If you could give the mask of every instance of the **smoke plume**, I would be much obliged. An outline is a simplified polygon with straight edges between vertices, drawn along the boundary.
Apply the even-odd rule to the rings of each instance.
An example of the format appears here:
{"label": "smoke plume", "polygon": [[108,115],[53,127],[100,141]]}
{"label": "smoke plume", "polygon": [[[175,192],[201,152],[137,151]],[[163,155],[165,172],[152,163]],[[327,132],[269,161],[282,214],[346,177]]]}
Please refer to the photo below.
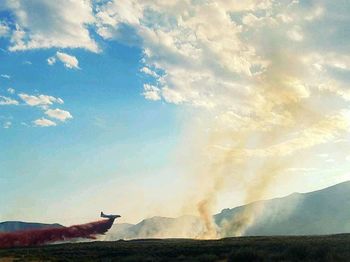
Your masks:
{"label": "smoke plume", "polygon": [[[155,79],[144,85],[143,95],[150,100],[158,100],[179,105],[186,105],[194,116],[189,122],[189,134],[185,135],[186,143],[182,149],[191,161],[184,161],[186,180],[195,180],[195,195],[190,191],[184,201],[184,210],[196,209],[206,228],[201,238],[214,238],[227,235],[242,235],[263,210],[254,208],[246,209],[232,221],[226,221],[224,228],[218,229],[212,218],[222,193],[229,191],[231,185],[240,185],[244,190],[243,204],[264,198],[274,184],[288,169],[295,168],[304,161],[312,159],[314,148],[337,140],[346,132],[350,113],[347,103],[350,99],[348,83],[334,73],[337,69],[349,70],[348,52],[342,53],[330,40],[338,39],[318,33],[320,25],[327,27],[327,31],[343,39],[343,29],[341,25],[349,22],[345,20],[340,24],[334,24],[340,14],[332,14],[332,1],[316,1],[308,6],[298,1],[225,1],[219,0],[197,1],[146,1],[136,0],[126,6],[119,1],[111,13],[112,4],[102,5],[99,12],[99,25],[102,32],[122,41],[117,26],[126,24],[134,29],[142,41],[141,45],[144,52],[142,72]],[[134,15],[132,19],[124,16],[131,11]],[[348,17],[345,12],[341,17]]]}
{"label": "smoke plume", "polygon": [[[324,19],[322,25],[330,25],[327,31],[339,33],[342,39],[342,27],[332,24],[332,19],[322,11],[332,9],[331,2],[327,1],[306,7],[298,1],[170,1],[136,1],[125,6],[120,2],[110,11],[111,5],[102,5],[99,14],[100,31],[121,40],[117,29],[120,24],[131,26],[142,40],[141,46],[144,51],[142,72],[153,77],[154,81],[145,84],[143,96],[147,99],[188,106],[190,112],[198,112],[189,123],[190,134],[185,136],[195,138],[184,145],[183,150],[190,160],[184,164],[188,170],[184,172],[189,180],[193,179],[197,185],[195,194],[189,193],[184,202],[184,210],[196,209],[206,227],[201,237],[212,238],[228,235],[242,235],[263,210],[247,209],[219,230],[212,219],[220,196],[234,184],[244,188],[245,195],[242,205],[264,197],[276,179],[302,162],[312,158],[312,149],[323,144],[330,143],[341,137],[348,125],[349,113],[348,104],[350,95],[346,84],[332,73],[337,68],[348,68],[348,58],[329,43],[323,44],[326,40],[319,32],[318,19]],[[131,11],[134,15],[132,20],[124,16]]]}
{"label": "smoke plume", "polygon": [[69,227],[61,228],[50,228],[31,230],[20,231],[9,233],[0,233],[0,248],[25,247],[42,245],[56,242],[61,241],[66,241],[78,238],[86,238],[95,239],[96,235],[103,234],[109,230],[113,224],[114,221],[111,219],[106,219],[98,221],[85,224],[75,225]]}

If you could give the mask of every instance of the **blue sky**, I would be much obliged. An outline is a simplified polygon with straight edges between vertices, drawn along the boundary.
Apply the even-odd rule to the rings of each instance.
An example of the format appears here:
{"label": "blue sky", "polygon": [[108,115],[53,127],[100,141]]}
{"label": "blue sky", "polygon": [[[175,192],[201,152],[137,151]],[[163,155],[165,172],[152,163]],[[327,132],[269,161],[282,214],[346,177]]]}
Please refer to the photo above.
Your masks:
{"label": "blue sky", "polygon": [[[18,210],[29,208],[21,205],[22,201],[42,202],[49,194],[50,198],[46,204],[52,201],[60,201],[62,195],[78,192],[95,184],[111,179],[116,174],[127,179],[134,179],[135,174],[141,173],[148,169],[159,169],[169,161],[169,154],[176,145],[180,131],[181,112],[173,105],[160,102],[154,103],[142,98],[142,84],[148,77],[140,74],[140,62],[143,50],[113,41],[105,44],[103,52],[98,54],[79,49],[67,51],[71,55],[79,58],[79,69],[69,69],[58,63],[52,66],[48,65],[47,59],[61,49],[30,50],[25,52],[10,52],[6,50],[10,43],[6,38],[1,40],[1,73],[10,77],[0,77],[1,93],[16,100],[19,94],[23,93],[36,96],[43,94],[64,99],[63,108],[71,113],[73,118],[51,127],[36,126],[33,121],[42,117],[44,109],[23,104],[1,106],[1,134],[0,147],[4,149],[0,153],[1,173],[1,212],[4,218],[8,217],[14,219],[29,216]],[[15,89],[15,94],[9,93],[8,88]],[[12,123],[10,127],[3,126],[8,122]],[[102,187],[99,193],[104,191]]]}
{"label": "blue sky", "polygon": [[344,1],[251,0],[229,2],[222,0],[195,1],[121,0],[99,1],[80,0],[59,2],[43,0],[0,2],[0,220],[31,220],[71,224],[94,219],[101,209],[122,214],[124,221],[135,222],[145,217],[156,215],[176,216],[191,213],[205,217],[198,205],[203,205],[208,214],[251,201],[288,194],[297,191],[309,191],[349,179],[350,157],[347,150],[350,141],[348,132],[350,92],[348,88],[350,67],[348,16],[349,4]]}
{"label": "blue sky", "polygon": [[[139,72],[140,66],[141,50],[112,42],[101,55],[77,50],[69,53],[79,57],[80,70],[70,70],[60,65],[48,66],[46,58],[55,53],[55,49],[15,53],[1,52],[1,71],[11,76],[11,79],[1,78],[1,91],[6,94],[9,87],[15,89],[16,93],[47,94],[64,99],[64,108],[73,114],[73,118],[53,127],[36,127],[33,121],[43,116],[41,108],[13,105],[2,108],[1,114],[3,122],[11,121],[11,127],[1,129],[1,148],[6,149],[1,151],[1,191],[5,194],[1,197],[3,212],[10,212],[23,197],[35,201],[44,198],[50,191],[58,192],[51,201],[59,201],[61,195],[84,188],[111,178],[117,172],[125,178],[141,172],[148,168],[160,168],[168,159],[168,153],[176,144],[180,130],[178,111],[174,106],[160,102],[154,103],[146,100],[141,96],[143,78]],[[32,61],[27,65],[25,61]]]}

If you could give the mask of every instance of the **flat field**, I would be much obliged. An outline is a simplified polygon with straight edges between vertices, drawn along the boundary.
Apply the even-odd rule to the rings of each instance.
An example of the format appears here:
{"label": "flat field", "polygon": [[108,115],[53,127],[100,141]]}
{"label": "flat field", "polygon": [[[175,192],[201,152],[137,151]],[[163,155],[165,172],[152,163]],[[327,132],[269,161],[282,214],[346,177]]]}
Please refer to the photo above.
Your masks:
{"label": "flat field", "polygon": [[156,239],[104,242],[71,243],[25,248],[17,248],[0,250],[0,261],[350,261],[350,234],[341,234],[337,235],[313,236],[240,237],[211,240],[173,239]]}

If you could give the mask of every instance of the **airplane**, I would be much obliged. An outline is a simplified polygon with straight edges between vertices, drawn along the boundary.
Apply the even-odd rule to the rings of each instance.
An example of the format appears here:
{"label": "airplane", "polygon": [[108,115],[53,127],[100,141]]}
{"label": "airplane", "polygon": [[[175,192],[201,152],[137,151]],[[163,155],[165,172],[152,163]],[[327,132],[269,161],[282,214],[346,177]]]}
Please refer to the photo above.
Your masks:
{"label": "airplane", "polygon": [[122,217],[119,215],[108,215],[104,214],[101,210],[100,217],[105,218],[112,219],[110,220],[115,220],[117,218]]}

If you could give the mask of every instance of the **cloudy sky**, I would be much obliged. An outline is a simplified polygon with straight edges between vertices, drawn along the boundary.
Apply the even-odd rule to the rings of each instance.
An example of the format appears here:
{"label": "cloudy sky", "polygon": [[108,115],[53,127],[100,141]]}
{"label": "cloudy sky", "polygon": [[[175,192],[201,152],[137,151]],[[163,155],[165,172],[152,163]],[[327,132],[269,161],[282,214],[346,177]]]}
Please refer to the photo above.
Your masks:
{"label": "cloudy sky", "polygon": [[175,216],[187,213],[196,214],[203,212],[199,206],[204,203],[204,212],[214,213],[222,209],[264,198],[286,195],[295,191],[303,192],[317,189],[349,179],[350,162],[349,141],[350,61],[349,0],[309,0],[173,0],[169,1],[153,0],[4,0],[0,5],[0,220],[31,220],[48,222],[75,223],[94,219],[100,210],[122,214],[124,221],[136,222],[142,218],[155,215]]}

